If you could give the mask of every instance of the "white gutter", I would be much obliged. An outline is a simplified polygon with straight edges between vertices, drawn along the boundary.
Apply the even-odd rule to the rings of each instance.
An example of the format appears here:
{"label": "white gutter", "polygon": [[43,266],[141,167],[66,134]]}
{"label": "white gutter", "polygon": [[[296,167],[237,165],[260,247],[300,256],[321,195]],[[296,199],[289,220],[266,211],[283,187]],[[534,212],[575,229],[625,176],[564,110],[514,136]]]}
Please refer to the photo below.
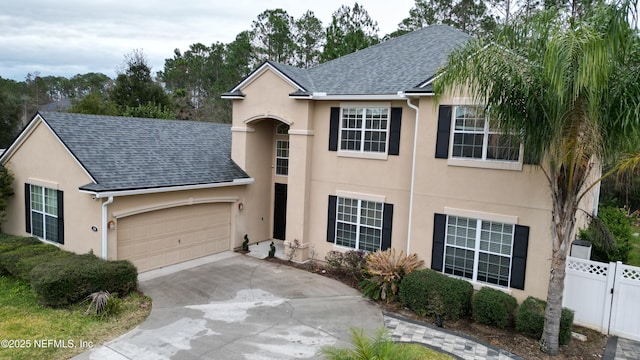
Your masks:
{"label": "white gutter", "polygon": [[84,190],[81,189],[80,192],[90,194],[98,198],[104,198],[118,196],[122,196],[137,195],[158,193],[165,192],[177,191],[192,190],[212,188],[232,186],[253,184],[254,180],[253,178],[244,178],[240,179],[235,179],[231,182],[191,185],[181,186],[165,187],[141,189],[114,191],[107,191],[103,192]]}
{"label": "white gutter", "polygon": [[407,94],[401,91],[396,94],[384,94],[380,95],[364,94],[329,94],[322,92],[316,92],[310,95],[289,95],[289,98],[294,99],[325,101],[382,101],[387,100],[391,101],[396,100],[406,100],[408,96],[418,97],[423,96],[433,96],[433,93],[413,93]]}
{"label": "white gutter", "polygon": [[415,119],[414,140],[413,147],[413,151],[411,173],[410,196],[408,227],[407,241],[407,245],[406,254],[409,255],[410,254],[410,250],[412,235],[412,228],[413,210],[415,179],[416,161],[417,155],[418,131],[419,107],[418,107],[411,103],[411,98],[406,98],[407,105],[416,111]]}
{"label": "white gutter", "polygon": [[110,196],[107,201],[103,202],[102,205],[102,253],[101,255],[102,259],[107,260],[108,252],[107,244],[108,246],[107,237],[107,206],[112,203],[114,199],[113,196]]}
{"label": "white gutter", "polygon": [[[304,99],[319,100],[326,100],[333,101],[337,100],[350,101],[379,100],[404,100],[405,97],[398,95],[387,94],[383,95],[347,95],[349,94],[341,95],[334,95],[323,93],[315,93],[309,97],[304,97]],[[301,98],[303,97],[291,96],[289,98]]]}

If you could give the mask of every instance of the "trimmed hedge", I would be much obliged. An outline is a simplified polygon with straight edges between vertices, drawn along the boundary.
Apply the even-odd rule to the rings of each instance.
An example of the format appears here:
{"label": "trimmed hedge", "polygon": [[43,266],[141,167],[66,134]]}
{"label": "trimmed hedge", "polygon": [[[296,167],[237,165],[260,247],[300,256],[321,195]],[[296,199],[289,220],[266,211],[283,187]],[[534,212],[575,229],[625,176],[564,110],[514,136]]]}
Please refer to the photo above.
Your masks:
{"label": "trimmed hedge", "polygon": [[56,307],[68,305],[82,300],[92,293],[98,291],[107,291],[124,296],[137,290],[137,270],[131,262],[125,260],[115,261],[105,261],[91,254],[77,255],[41,264],[31,269],[30,280],[32,288],[46,305]]}
{"label": "trimmed hedge", "polygon": [[[15,250],[20,247],[23,246],[42,244],[42,242],[36,238],[30,237],[21,237],[0,233],[0,255]],[[10,275],[10,273],[0,261],[0,276],[5,275]]]}
{"label": "trimmed hedge", "polygon": [[472,316],[474,320],[480,323],[488,325],[494,325],[500,328],[504,328],[512,324],[514,313],[517,307],[517,300],[512,296],[502,291],[488,287],[484,287],[474,295],[472,303]]}
{"label": "trimmed hedge", "polygon": [[31,245],[42,244],[42,242],[36,238],[32,237],[21,237],[10,235],[4,234],[0,234],[0,254],[14,250],[20,246]]}
{"label": "trimmed hedge", "polygon": [[39,240],[37,244],[29,244],[25,245],[21,244],[16,245],[11,251],[6,251],[0,254],[0,273],[7,273],[15,277],[20,277],[17,265],[20,260],[52,252],[60,252],[59,248],[54,245],[42,243]]}
{"label": "trimmed hedge", "polygon": [[[540,299],[532,297],[528,297],[520,306],[516,318],[516,330],[526,335],[536,339],[541,338],[543,332],[544,322],[544,315],[546,302]],[[571,335],[573,328],[573,324],[574,312],[564,307],[561,314],[559,340],[560,345],[565,345],[569,343],[571,339]]]}
{"label": "trimmed hedge", "polygon": [[15,273],[12,273],[13,276],[22,280],[29,281],[30,279],[30,273],[33,268],[41,264],[53,261],[53,260],[75,256],[75,254],[67,251],[54,251],[42,254],[29,257],[24,257],[17,262],[15,266]]}
{"label": "trimmed hedge", "polygon": [[463,280],[457,279],[429,269],[425,269],[412,272],[404,277],[400,285],[399,296],[402,305],[409,308],[421,316],[432,316],[439,315],[445,318],[452,319],[457,319],[467,314],[470,308],[471,300],[473,292],[473,288],[471,284]]}

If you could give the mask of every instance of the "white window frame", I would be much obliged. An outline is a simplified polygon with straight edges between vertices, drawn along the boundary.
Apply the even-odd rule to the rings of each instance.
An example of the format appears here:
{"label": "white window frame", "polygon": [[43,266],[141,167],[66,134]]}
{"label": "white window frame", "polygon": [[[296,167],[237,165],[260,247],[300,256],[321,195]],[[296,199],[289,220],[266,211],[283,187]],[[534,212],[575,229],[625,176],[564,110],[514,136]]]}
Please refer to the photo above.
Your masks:
{"label": "white window frame", "polygon": [[[31,228],[30,229],[30,234],[40,239],[56,244],[60,244],[58,237],[59,230],[57,229],[58,223],[58,214],[59,210],[58,207],[57,190],[41,186],[31,184],[29,187],[30,191],[29,198],[29,212]],[[42,237],[34,233],[34,213],[38,214],[38,216],[42,218]],[[47,236],[47,217],[53,218],[56,224],[56,231],[52,238]],[[53,193],[53,198],[55,202],[55,213],[51,213],[47,212],[47,190]],[[34,209],[34,194],[38,194],[42,201],[42,210]]]}
{"label": "white window frame", "polygon": [[[342,155],[354,154],[357,156],[377,158],[380,157],[386,157],[389,149],[389,137],[391,117],[391,111],[390,106],[378,106],[373,104],[368,106],[352,105],[342,105],[340,111],[340,121],[338,145],[338,151],[342,153]],[[365,150],[366,138],[367,132],[372,132],[384,134],[385,138],[384,145],[384,151],[379,151]],[[384,129],[367,128],[367,117],[366,119],[367,110],[386,111],[386,118],[379,121],[385,121],[386,125]],[[359,132],[360,136],[359,143],[359,149],[347,149],[343,148],[343,131],[348,131]],[[361,122],[361,127],[346,128],[344,125],[345,119],[345,111],[350,111],[353,110],[357,112],[359,110],[362,112],[357,116]],[[383,142],[377,142],[380,144]]]}
{"label": "white window frame", "polygon": [[[341,196],[337,196],[336,205],[336,218],[334,243],[335,247],[339,247],[356,250],[373,251],[380,250],[382,246],[383,234],[384,210],[384,202],[365,199],[352,198]],[[378,245],[376,249],[361,249],[360,242],[362,228],[368,228],[376,230],[379,232]],[[354,247],[338,243],[339,239],[339,223],[355,226],[355,243]],[[373,217],[374,221],[379,221],[379,226],[367,224],[364,222],[363,209],[363,203],[371,203],[379,207],[379,210],[372,210],[376,213],[379,213],[379,217]],[[356,201],[356,221],[352,221],[341,219],[341,216],[345,216],[345,213],[340,211],[341,204],[341,201]]]}
{"label": "white window frame", "polygon": [[[494,159],[488,159],[487,154],[489,146],[489,135],[502,134],[498,131],[493,131],[490,127],[490,120],[485,114],[484,119],[484,127],[482,131],[464,130],[456,130],[456,113],[459,107],[482,107],[479,105],[466,104],[464,105],[456,105],[452,106],[452,114],[450,132],[449,157],[448,164],[455,166],[466,166],[497,169],[512,170],[522,170],[523,160],[523,144],[519,145],[518,160]],[[482,157],[472,157],[454,156],[455,138],[456,134],[475,134],[483,136],[482,153]]]}
{"label": "white window frame", "polygon": [[[276,146],[275,169],[275,174],[278,176],[288,176],[289,160],[289,150],[290,152],[289,144],[289,140],[277,139],[276,142]],[[282,155],[281,151],[286,151],[286,156]],[[284,144],[286,144],[286,148],[280,147]],[[286,165],[281,165],[281,162],[286,162]],[[279,170],[284,169],[285,171],[284,173]]]}
{"label": "white window frame", "polygon": [[[474,283],[502,289],[507,289],[511,281],[511,268],[513,261],[513,253],[516,224],[483,219],[477,219],[463,216],[447,215],[446,222],[444,245],[443,262],[442,272],[448,275],[456,277]],[[510,236],[511,238],[509,255],[481,249],[482,222],[494,223],[502,225],[509,225],[512,227]],[[506,285],[504,285],[478,280],[480,253],[508,258],[509,262],[508,267],[509,274],[506,280]],[[453,218],[466,218],[471,222],[475,221],[475,235],[473,248],[448,243],[449,232],[451,225],[449,220]],[[458,249],[472,251],[474,252],[472,275],[471,278],[454,274],[447,271],[447,254],[450,249]]]}

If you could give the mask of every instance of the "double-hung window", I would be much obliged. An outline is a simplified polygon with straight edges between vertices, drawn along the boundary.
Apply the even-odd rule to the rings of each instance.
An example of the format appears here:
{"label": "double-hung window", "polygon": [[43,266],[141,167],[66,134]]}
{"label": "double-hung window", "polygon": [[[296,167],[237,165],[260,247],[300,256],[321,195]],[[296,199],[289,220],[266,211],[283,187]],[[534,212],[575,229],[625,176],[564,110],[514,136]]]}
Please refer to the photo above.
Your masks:
{"label": "double-hung window", "polygon": [[276,175],[284,176],[288,175],[289,151],[289,140],[276,140]]}
{"label": "double-hung window", "polygon": [[340,151],[370,152],[377,153],[386,153],[387,149],[387,144],[389,120],[389,108],[342,108],[341,120],[340,143]]}
{"label": "double-hung window", "polygon": [[360,198],[348,196],[352,194],[343,193],[341,196],[329,195],[327,231],[327,241],[337,246],[372,252],[379,250],[385,250],[391,247],[391,241],[393,217],[393,204],[385,203],[383,199],[378,200],[379,196],[369,195]]}
{"label": "double-hung window", "polygon": [[487,283],[505,287],[509,286],[513,243],[515,226],[511,224],[448,215],[447,219],[444,255],[444,273],[462,277],[475,281]]}
{"label": "double-hung window", "polygon": [[27,232],[36,237],[49,241],[59,243],[63,243],[62,195],[62,192],[57,190],[35,185],[26,184],[25,189],[25,196]]}
{"label": "double-hung window", "polygon": [[279,176],[288,176],[289,154],[289,138],[288,133],[289,129],[289,125],[285,124],[281,124],[276,127],[275,138],[276,136],[275,147],[275,174]]}
{"label": "double-hung window", "polygon": [[338,197],[337,203],[336,239],[335,244],[341,246],[373,252],[381,248],[382,240],[383,203],[348,198]]}
{"label": "double-hung window", "polygon": [[513,162],[518,162],[520,158],[520,143],[517,137],[513,135],[507,135],[500,133],[497,129],[493,128],[482,107],[464,105],[466,106],[455,106],[453,114],[453,135],[451,153],[451,158],[459,158]]}

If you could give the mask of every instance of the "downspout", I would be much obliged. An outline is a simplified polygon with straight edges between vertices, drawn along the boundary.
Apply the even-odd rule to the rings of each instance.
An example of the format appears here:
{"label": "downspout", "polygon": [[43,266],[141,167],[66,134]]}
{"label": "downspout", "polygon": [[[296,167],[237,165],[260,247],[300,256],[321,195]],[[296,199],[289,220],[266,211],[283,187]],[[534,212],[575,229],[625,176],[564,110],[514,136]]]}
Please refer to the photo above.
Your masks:
{"label": "downspout", "polygon": [[416,113],[415,118],[414,141],[413,146],[413,154],[411,172],[410,194],[409,213],[408,225],[407,244],[406,254],[409,255],[410,251],[412,235],[413,206],[414,198],[415,176],[417,152],[418,132],[419,107],[411,103],[411,98],[407,98],[406,100],[409,107],[415,110]]}
{"label": "downspout", "polygon": [[102,253],[101,255],[102,259],[107,260],[108,249],[107,246],[108,245],[107,238],[107,206],[112,203],[114,199],[113,196],[109,196],[107,201],[102,203]]}

